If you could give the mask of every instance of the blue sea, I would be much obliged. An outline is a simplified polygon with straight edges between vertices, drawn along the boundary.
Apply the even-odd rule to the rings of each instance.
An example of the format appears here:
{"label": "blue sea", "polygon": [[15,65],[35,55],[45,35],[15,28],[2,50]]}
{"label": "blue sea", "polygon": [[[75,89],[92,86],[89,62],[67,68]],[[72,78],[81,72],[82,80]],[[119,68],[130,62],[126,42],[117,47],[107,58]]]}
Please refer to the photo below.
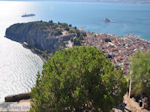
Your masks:
{"label": "blue sea", "polygon": [[[121,36],[131,33],[137,35],[146,40],[150,40],[150,5],[146,4],[121,4],[93,2],[69,2],[35,1],[29,1],[31,2],[25,1],[0,1],[0,102],[3,101],[5,96],[30,91],[34,84],[35,84],[36,76],[37,71],[41,71],[42,69],[43,62],[40,57],[34,54],[28,49],[23,48],[21,44],[10,40],[4,37],[6,28],[15,23],[27,22],[32,21],[37,21],[41,20],[46,21],[52,20],[55,22],[65,22],[74,26],[80,27],[84,27],[86,31],[91,32],[97,32],[102,33],[115,34]],[[28,14],[33,13],[37,15],[34,17],[21,18],[22,14]],[[105,23],[103,18],[108,18],[115,22],[112,23]]]}

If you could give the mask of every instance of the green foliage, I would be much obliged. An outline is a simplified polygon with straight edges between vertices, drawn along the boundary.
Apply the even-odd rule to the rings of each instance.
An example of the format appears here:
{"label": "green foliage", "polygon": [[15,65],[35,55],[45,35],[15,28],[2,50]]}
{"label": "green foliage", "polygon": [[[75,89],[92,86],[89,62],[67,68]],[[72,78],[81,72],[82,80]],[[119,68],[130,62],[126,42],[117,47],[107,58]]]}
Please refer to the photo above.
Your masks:
{"label": "green foliage", "polygon": [[68,33],[74,33],[76,32],[72,29],[70,29]]}
{"label": "green foliage", "polygon": [[72,38],[71,41],[72,43],[73,41],[74,46],[81,46],[82,44],[82,39],[83,41],[85,36],[87,36],[86,33],[87,32],[81,32],[80,30],[76,29],[77,30],[73,29],[75,30],[72,29],[68,32],[71,33],[75,33],[76,34],[76,38]]}
{"label": "green foliage", "polygon": [[58,29],[55,29],[52,33],[52,35],[57,36],[62,35],[62,31]]}
{"label": "green foliage", "polygon": [[70,29],[68,24],[64,23],[62,23],[62,28],[63,26],[64,30],[69,31]]}
{"label": "green foliage", "polygon": [[47,60],[48,58],[48,53],[45,49],[45,51],[43,50],[39,50],[41,49],[34,48],[33,51],[37,54],[41,56],[45,59]]}
{"label": "green foliage", "polygon": [[72,27],[71,23],[70,25],[69,23],[69,27]]}
{"label": "green foliage", "polygon": [[82,36],[85,36],[83,37],[87,36],[86,32],[82,32]]}
{"label": "green foliage", "polygon": [[150,98],[150,51],[145,52],[145,53],[139,51],[137,52],[133,55],[133,56],[131,60],[131,65],[130,69],[131,71],[132,87],[131,93],[136,96],[140,96],[140,95],[144,94],[148,97]]}
{"label": "green foliage", "polygon": [[85,34],[83,33],[79,33],[78,31],[77,36],[78,37],[71,39],[71,42],[73,42],[74,46],[81,46],[82,44],[82,40],[84,40],[84,38]]}
{"label": "green foliage", "polygon": [[75,47],[65,50],[57,51],[53,57],[43,66],[42,76],[37,78],[36,86],[32,90],[31,94],[33,103],[30,112],[78,112],[89,111],[96,112],[100,110],[104,112],[108,112],[115,106],[121,103],[123,99],[124,94],[125,94],[127,89],[126,84],[127,86],[126,80],[123,75],[123,72],[119,69],[115,69],[113,65],[106,57],[102,52],[95,48],[91,47],[83,47]]}
{"label": "green foliage", "polygon": [[61,26],[64,30],[69,31],[69,25],[66,23],[60,23]]}
{"label": "green foliage", "polygon": [[73,38],[75,39],[71,40],[73,42],[74,46],[81,46],[81,42],[82,43],[80,39],[81,38]]}
{"label": "green foliage", "polygon": [[68,31],[71,29],[69,27],[65,27],[65,30]]}
{"label": "green foliage", "polygon": [[68,27],[68,24],[66,23],[62,23],[60,24],[64,27]]}
{"label": "green foliage", "polygon": [[80,37],[81,34],[79,30],[76,30],[77,37]]}
{"label": "green foliage", "polygon": [[53,20],[50,20],[49,23],[53,23]]}

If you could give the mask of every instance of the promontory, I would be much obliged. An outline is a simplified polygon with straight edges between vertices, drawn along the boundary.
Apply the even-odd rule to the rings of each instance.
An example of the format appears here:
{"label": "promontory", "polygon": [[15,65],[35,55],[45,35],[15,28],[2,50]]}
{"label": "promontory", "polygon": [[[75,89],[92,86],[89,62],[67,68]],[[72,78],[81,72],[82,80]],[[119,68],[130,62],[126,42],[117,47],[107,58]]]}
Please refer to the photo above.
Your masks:
{"label": "promontory", "polygon": [[71,23],[70,25],[69,25],[65,23],[53,23],[53,21],[46,22],[42,21],[35,21],[37,22],[19,23],[15,24],[6,29],[6,33],[5,36],[10,39],[21,43],[25,46],[32,49],[37,52],[43,54],[45,54],[42,52],[48,53],[52,53],[58,50],[66,48],[68,44],[80,45],[81,43],[81,41],[86,34],[85,32],[80,30],[75,27],[72,27]]}

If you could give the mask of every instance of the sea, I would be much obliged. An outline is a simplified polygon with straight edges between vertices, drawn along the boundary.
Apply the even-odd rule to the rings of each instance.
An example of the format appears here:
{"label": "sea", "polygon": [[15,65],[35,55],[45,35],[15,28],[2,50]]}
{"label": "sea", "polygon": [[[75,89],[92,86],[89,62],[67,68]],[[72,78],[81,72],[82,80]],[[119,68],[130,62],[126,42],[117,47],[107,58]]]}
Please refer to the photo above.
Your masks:
{"label": "sea", "polygon": [[[3,102],[5,96],[10,95],[27,92],[30,92],[35,83],[36,79],[36,75],[38,71],[42,71],[43,62],[40,57],[33,53],[28,49],[24,48],[21,44],[11,40],[5,38],[5,30],[11,25],[17,23],[27,22],[34,21],[47,21],[52,20],[57,23],[57,22],[61,22],[65,23],[72,24],[72,26],[77,26],[78,28],[82,27],[85,31],[111,34],[115,34],[119,36],[127,35],[128,34],[132,34],[137,35],[146,40],[150,40],[150,4],[129,4],[111,3],[89,2],[70,2],[48,1],[0,1],[0,102]],[[31,17],[20,17],[25,14],[30,14],[32,13],[37,16]],[[106,23],[104,22],[104,18],[108,18],[114,22]]]}

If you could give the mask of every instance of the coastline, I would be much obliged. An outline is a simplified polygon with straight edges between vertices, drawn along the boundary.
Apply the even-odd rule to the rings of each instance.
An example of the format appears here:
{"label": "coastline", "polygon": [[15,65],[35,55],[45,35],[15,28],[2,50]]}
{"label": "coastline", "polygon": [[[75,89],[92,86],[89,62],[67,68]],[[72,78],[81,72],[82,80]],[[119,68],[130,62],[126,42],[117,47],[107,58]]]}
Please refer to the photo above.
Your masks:
{"label": "coastline", "polygon": [[36,52],[33,48],[28,48],[30,47],[26,46],[22,43],[20,43],[24,48],[28,49],[34,54],[38,55],[44,63],[47,61],[42,55]]}

